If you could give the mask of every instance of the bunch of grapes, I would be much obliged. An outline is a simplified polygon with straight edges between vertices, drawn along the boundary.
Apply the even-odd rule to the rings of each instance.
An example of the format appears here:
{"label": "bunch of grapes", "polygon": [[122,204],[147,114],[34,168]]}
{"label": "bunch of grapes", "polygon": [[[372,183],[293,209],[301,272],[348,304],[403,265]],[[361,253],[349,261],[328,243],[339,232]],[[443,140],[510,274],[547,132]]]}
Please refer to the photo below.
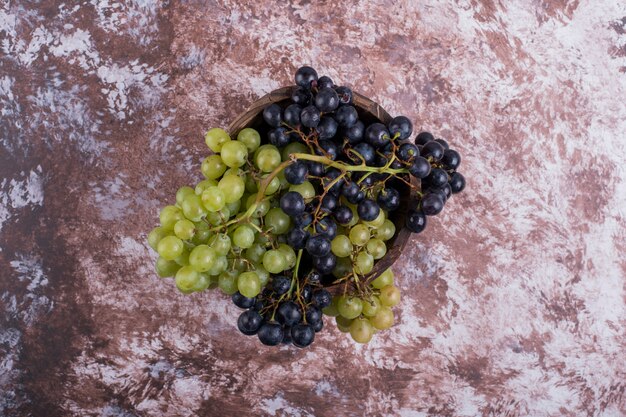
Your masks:
{"label": "bunch of grapes", "polygon": [[[427,216],[439,214],[452,194],[463,191],[465,179],[457,170],[461,157],[442,140],[422,131],[411,144],[412,122],[405,116],[394,117],[388,124],[368,123],[353,104],[353,94],[349,88],[335,85],[329,77],[319,77],[311,67],[301,67],[296,73],[291,101],[288,105],[271,104],[262,111],[263,126],[258,129],[244,128],[233,141],[226,131],[216,128],[209,130],[204,139],[213,153],[202,162],[201,169],[205,179],[194,187],[181,187],[176,194],[176,204],[163,207],[160,213],[160,225],[150,232],[147,242],[159,253],[155,269],[160,277],[174,277],[177,288],[185,294],[216,288],[231,296],[234,304],[243,310],[237,321],[238,330],[247,335],[256,335],[263,344],[272,346],[287,342],[302,348],[310,345],[323,326],[323,314],[336,317],[338,329],[349,332],[355,341],[366,344],[375,332],[390,327],[395,319],[391,308],[400,301],[400,293],[391,270],[375,273],[375,264],[387,254],[387,245],[397,233],[394,213],[403,212],[406,228],[416,234],[424,230]],[[326,288],[331,286],[337,291],[333,297]],[[402,195],[417,196],[412,202]]]}

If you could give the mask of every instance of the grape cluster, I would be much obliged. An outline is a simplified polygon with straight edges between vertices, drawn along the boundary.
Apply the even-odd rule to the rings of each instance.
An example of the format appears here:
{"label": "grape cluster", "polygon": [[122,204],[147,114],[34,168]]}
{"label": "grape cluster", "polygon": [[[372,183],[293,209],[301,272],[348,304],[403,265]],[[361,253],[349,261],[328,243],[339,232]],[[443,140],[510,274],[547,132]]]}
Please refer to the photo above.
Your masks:
{"label": "grape cluster", "polygon": [[[202,162],[201,169],[205,179],[193,187],[181,187],[176,194],[176,204],[163,207],[160,213],[160,226],[149,232],[148,243],[159,253],[155,269],[161,278],[173,276],[178,289],[185,294],[216,288],[231,296],[234,304],[244,310],[237,320],[238,330],[247,335],[256,335],[263,344],[272,346],[287,342],[302,348],[310,345],[323,326],[322,312],[335,317],[340,330],[349,331],[355,341],[366,344],[375,332],[393,325],[392,307],[400,301],[400,291],[393,283],[393,273],[389,269],[373,277],[374,266],[387,254],[387,245],[396,234],[397,212],[404,212],[406,229],[418,233],[424,229],[427,216],[438,214],[450,196],[464,188],[465,180],[457,170],[461,157],[444,142],[423,131],[411,144],[412,122],[405,116],[394,117],[387,125],[369,119],[356,108],[350,88],[335,85],[329,77],[321,77],[309,66],[296,71],[295,84],[289,104],[272,104],[263,109],[261,127],[241,129],[234,141],[223,129],[213,128],[205,136],[206,144],[213,153]],[[324,287],[331,285],[339,290],[334,298]],[[421,193],[410,177],[421,180]],[[406,201],[409,194],[419,196],[413,201]]]}

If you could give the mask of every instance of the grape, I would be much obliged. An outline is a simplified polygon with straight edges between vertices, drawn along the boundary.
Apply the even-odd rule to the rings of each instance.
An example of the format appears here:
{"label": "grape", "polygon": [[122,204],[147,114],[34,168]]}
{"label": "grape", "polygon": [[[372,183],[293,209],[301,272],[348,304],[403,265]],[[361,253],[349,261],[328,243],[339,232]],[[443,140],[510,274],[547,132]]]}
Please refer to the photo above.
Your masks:
{"label": "grape", "polygon": [[308,172],[306,164],[302,162],[297,161],[285,168],[284,173],[285,173],[285,177],[288,183],[294,185],[302,184],[306,179]]}
{"label": "grape", "polygon": [[362,121],[357,121],[356,123],[349,127],[343,129],[343,134],[348,140],[350,144],[356,144],[362,141],[365,130],[365,127]]}
{"label": "grape", "polygon": [[358,224],[351,229],[349,233],[349,238],[352,243],[357,246],[363,246],[369,241],[370,237],[370,232],[368,227],[364,225]]}
{"label": "grape", "polygon": [[245,144],[249,153],[256,151],[260,145],[261,141],[260,134],[255,130],[251,128],[244,128],[238,133],[237,140]]}
{"label": "grape", "polygon": [[449,144],[444,139],[438,138],[439,139],[435,139],[435,143],[436,142],[440,144],[441,144],[444,149],[444,151],[449,149]]}
{"label": "grape", "polygon": [[445,170],[438,168],[433,168],[430,173],[425,179],[426,183],[430,186],[435,188],[439,188],[448,183],[448,176]]}
{"label": "grape", "polygon": [[415,158],[411,164],[408,169],[410,174],[417,178],[421,179],[426,178],[429,174],[431,170],[431,166],[427,159],[420,156]]}
{"label": "grape", "polygon": [[295,217],[301,213],[305,210],[305,203],[302,195],[297,192],[293,191],[289,191],[282,196],[280,200],[280,207],[285,213],[291,217]]}
{"label": "grape", "polygon": [[351,259],[347,257],[338,258],[335,266],[332,271],[333,276],[336,278],[342,278],[353,274],[353,265]]}
{"label": "grape", "polygon": [[191,189],[193,188],[186,186],[182,186],[184,187],[179,188],[176,193],[176,201],[177,205],[181,205],[185,197],[190,194],[194,194],[194,189]]}
{"label": "grape", "polygon": [[270,276],[269,272],[261,265],[256,263],[254,267],[257,274],[257,276],[258,276],[262,287],[266,286],[269,280]]}
{"label": "grape", "polygon": [[352,126],[357,123],[358,119],[358,115],[357,111],[354,107],[349,105],[339,107],[335,113],[334,118],[336,120],[340,127],[347,128]]}
{"label": "grape", "polygon": [[222,159],[221,155],[211,155],[204,159],[201,165],[201,171],[204,176],[208,179],[217,179],[221,177],[228,168]]}
{"label": "grape", "polygon": [[434,193],[430,193],[425,195],[422,199],[421,204],[423,213],[429,216],[439,214],[442,210],[444,206],[444,202],[442,198],[439,194]]}
{"label": "grape", "polygon": [[306,89],[311,89],[312,83],[317,81],[318,77],[317,73],[314,69],[309,66],[302,66],[296,71],[295,78],[295,84]]}
{"label": "grape", "polygon": [[169,205],[162,208],[159,215],[161,227],[166,231],[173,230],[176,222],[185,218],[180,208],[173,206]]}
{"label": "grape", "polygon": [[414,233],[418,233],[422,232],[425,228],[427,223],[427,219],[425,215],[422,211],[414,210],[409,210],[408,214],[407,212],[406,224],[405,224],[408,230]]}
{"label": "grape", "polygon": [[302,229],[298,227],[294,227],[288,232],[287,237],[287,243],[296,250],[304,249],[306,242],[309,237],[309,232]]}
{"label": "grape", "polygon": [[218,212],[225,206],[226,202],[225,196],[222,190],[216,186],[212,186],[205,189],[201,195],[201,199],[204,207],[210,212]]}
{"label": "grape", "polygon": [[335,255],[331,252],[326,255],[319,257],[313,257],[313,265],[316,270],[322,274],[330,274],[335,267],[337,263],[337,259]]}
{"label": "grape", "polygon": [[286,234],[289,230],[291,223],[290,217],[280,208],[271,208],[267,214],[264,219],[265,221],[265,225],[273,234],[278,235]]}
{"label": "grape", "polygon": [[278,276],[273,278],[272,284],[272,288],[277,295],[281,295],[286,293],[290,290],[292,280],[289,278],[285,276]]}
{"label": "grape", "polygon": [[246,297],[256,297],[260,293],[261,287],[260,281],[258,276],[256,272],[250,271],[252,272],[244,272],[240,274],[237,280],[237,286],[240,293]]}
{"label": "grape", "polygon": [[206,245],[197,245],[191,252],[189,256],[189,263],[191,267],[200,272],[205,272],[209,271],[214,264],[217,258],[217,254],[214,249]]}
{"label": "grape", "polygon": [[370,282],[372,286],[373,287],[377,289],[381,289],[387,286],[393,285],[394,277],[393,271],[390,268],[386,270],[374,280]]}
{"label": "grape", "polygon": [[205,189],[210,187],[213,186],[217,186],[218,184],[219,183],[215,180],[209,179],[205,179],[197,184],[194,191],[196,195],[201,196]]}
{"label": "grape", "polygon": [[319,148],[316,149],[316,154],[321,156],[325,156],[332,160],[336,160],[339,154],[339,150],[333,142],[329,140],[319,140],[318,142]]}
{"label": "grape", "polygon": [[308,180],[299,185],[293,185],[289,187],[289,191],[295,191],[301,194],[306,203],[310,201],[316,196],[316,192],[314,187]]}
{"label": "grape", "polygon": [[189,265],[189,257],[190,253],[187,247],[183,247],[183,249],[180,255],[174,259],[175,262],[181,266],[185,266]]}
{"label": "grape", "polygon": [[186,293],[191,292],[198,283],[200,276],[199,272],[195,270],[189,266],[182,266],[178,271],[175,276],[175,283],[178,289],[182,292]]}
{"label": "grape", "polygon": [[410,163],[414,159],[420,155],[418,148],[414,144],[410,143],[403,143],[398,150],[397,155],[401,162]]}
{"label": "grape", "polygon": [[341,193],[350,203],[355,204],[359,201],[355,201],[359,195],[362,192],[359,186],[356,182],[346,182],[341,189]]}
{"label": "grape", "polygon": [[275,250],[268,250],[263,256],[262,262],[263,266],[268,272],[276,274],[281,272],[285,270],[286,264],[286,260],[284,255],[281,251]]}
{"label": "grape", "polygon": [[245,191],[249,193],[256,193],[258,190],[258,185],[255,177],[251,174],[247,175],[244,180],[245,186]]}
{"label": "grape", "polygon": [[252,297],[247,297],[243,295],[239,292],[235,292],[231,297],[231,299],[236,306],[243,309],[248,309],[253,307],[255,303],[256,299]]}
{"label": "grape", "polygon": [[291,99],[294,103],[299,105],[301,106],[305,106],[310,103],[309,102],[312,96],[311,92],[308,88],[298,87],[293,91]]}
{"label": "grape", "polygon": [[337,303],[337,309],[340,315],[348,319],[353,319],[357,317],[361,314],[363,306],[362,304],[362,300],[356,297],[349,296],[345,296],[345,295],[340,297]]}
{"label": "grape", "polygon": [[329,87],[319,89],[316,96],[314,101],[316,106],[321,112],[328,113],[334,111],[339,105],[339,98],[335,90]]}
{"label": "grape", "polygon": [[[290,155],[297,153],[309,154],[310,152],[306,145],[302,143],[297,142],[293,142],[288,145],[282,150],[281,155],[283,161],[290,159]],[[295,161],[298,162],[300,161]]]}
{"label": "grape", "polygon": [[323,314],[333,317],[335,317],[339,316],[339,312],[337,306],[338,301],[338,297],[334,297],[329,305],[323,308],[322,309]]}
{"label": "grape", "polygon": [[196,222],[206,215],[206,210],[202,204],[200,197],[194,194],[186,196],[181,206],[184,216],[188,219],[192,221]]}
{"label": "grape", "polygon": [[245,254],[246,258],[251,261],[256,263],[261,262],[263,254],[267,251],[266,250],[264,246],[257,243],[252,244],[247,250],[246,248]]}
{"label": "grape", "polygon": [[238,319],[237,324],[239,331],[246,335],[253,335],[257,333],[263,323],[263,317],[257,312],[252,310],[248,310],[243,312]]}
{"label": "grape", "polygon": [[215,153],[220,153],[223,143],[230,141],[230,138],[227,132],[222,129],[218,128],[212,128],[206,133],[205,137],[205,141],[208,147]]}
{"label": "grape", "polygon": [[315,329],[310,325],[302,324],[298,324],[292,327],[291,332],[292,343],[296,346],[302,348],[309,346],[314,340],[315,334]]}
{"label": "grape", "polygon": [[350,326],[349,331],[351,336],[355,342],[364,344],[369,342],[373,336],[374,330],[372,324],[366,319],[362,318],[358,318],[353,321]]}
{"label": "grape", "polygon": [[156,271],[159,276],[163,278],[175,276],[176,272],[180,269],[180,265],[173,261],[165,259],[159,256],[156,262]]}
{"label": "grape", "polygon": [[195,285],[193,286],[192,291],[196,292],[205,291],[209,286],[211,282],[211,280],[208,274],[204,273],[199,273],[199,278]]}
{"label": "grape", "polygon": [[350,255],[353,249],[352,243],[348,237],[344,235],[338,235],[332,240],[331,245],[331,250],[336,256],[341,258],[346,257]]}
{"label": "grape", "polygon": [[222,256],[226,256],[229,252],[231,248],[231,239],[225,234],[216,234],[211,238],[209,242],[210,246],[214,249],[217,255]]}
{"label": "grape", "polygon": [[344,86],[340,86],[335,88],[336,91],[338,95],[340,102],[341,105],[351,104],[352,103],[353,95],[352,90],[349,88]]}
{"label": "grape", "polygon": [[[375,159],[376,153],[375,149],[369,144],[364,142],[360,142],[354,146],[350,154],[350,159],[360,164],[361,159],[365,161],[366,165],[371,165]],[[355,151],[362,158],[355,157],[352,155]]]}
{"label": "grape", "polygon": [[207,272],[208,274],[212,276],[216,276],[220,274],[225,271],[228,267],[228,261],[226,257],[224,256],[218,256],[213,264],[213,265]]}
{"label": "grape", "polygon": [[292,301],[286,301],[281,303],[276,311],[275,317],[278,322],[287,326],[292,326],[296,324],[301,321],[302,315],[300,309],[297,304]]}
{"label": "grape", "polygon": [[373,270],[374,259],[372,255],[366,252],[361,252],[357,255],[354,269],[357,274],[363,275],[367,274]]}
{"label": "grape", "polygon": [[282,111],[279,105],[274,103],[264,108],[263,113],[263,119],[269,126],[274,127],[279,127],[282,121],[282,117],[281,115]]}
{"label": "grape", "polygon": [[375,260],[381,259],[387,252],[387,248],[384,242],[377,238],[372,238],[367,244],[366,248],[368,253],[372,255]]}
{"label": "grape", "polygon": [[424,157],[433,161],[439,161],[443,156],[444,151],[444,147],[439,143],[435,141],[431,141],[426,143],[421,150],[421,155]]}
{"label": "grape", "polygon": [[166,236],[160,240],[157,246],[157,251],[160,256],[166,260],[170,261],[175,259],[182,254],[184,246],[182,241],[178,238],[174,236]]}
{"label": "grape", "polygon": [[297,104],[290,104],[284,111],[284,120],[289,126],[294,127],[298,126],[300,123],[300,114],[302,110],[301,106]]}
{"label": "grape", "polygon": [[290,269],[294,267],[296,263],[296,255],[294,249],[292,249],[289,245],[282,243],[278,246],[277,250],[278,250],[284,254],[286,263],[285,269]]}
{"label": "grape", "polygon": [[245,249],[249,248],[253,245],[255,237],[255,232],[253,228],[245,224],[244,224],[237,227],[234,231],[232,235],[232,243],[236,246],[240,248]]}
{"label": "grape", "polygon": [[392,137],[395,137],[398,133],[398,140],[405,140],[409,138],[412,133],[413,127],[411,121],[407,117],[403,116],[397,116],[390,121],[388,125],[389,132]]}
{"label": "grape", "polygon": [[227,203],[233,203],[241,199],[245,190],[245,185],[243,179],[237,176],[230,175],[232,176],[226,176],[221,179],[218,184],[218,188],[223,192]]}
{"label": "grape", "polygon": [[452,174],[452,175],[449,183],[451,188],[451,192],[454,193],[462,192],[465,187],[465,180],[464,176],[460,173],[456,172]]}
{"label": "grape", "polygon": [[248,197],[246,201],[246,209],[249,209],[255,202],[256,206],[251,216],[259,218],[265,216],[269,210],[271,206],[269,199],[263,199],[256,204],[256,200],[258,196],[254,194]]}
{"label": "grape", "polygon": [[379,310],[381,306],[380,300],[375,296],[371,296],[371,298],[367,300],[363,300],[363,308],[362,313],[364,316],[371,317],[375,316]]}
{"label": "grape", "polygon": [[218,212],[214,213],[211,212],[207,213],[206,219],[208,220],[211,225],[216,226],[224,223],[230,216],[230,211],[226,205],[223,209]]}
{"label": "grape", "polygon": [[222,145],[221,153],[221,157],[223,161],[228,167],[233,168],[238,168],[244,165],[247,159],[248,151],[247,147],[244,143],[237,141],[229,141]]}
{"label": "grape", "polygon": [[381,123],[373,123],[366,128],[364,135],[364,140],[369,144],[375,148],[380,148],[384,146],[389,142],[390,138],[389,132],[385,126]]}
{"label": "grape", "polygon": [[336,134],[338,129],[338,125],[336,121],[332,117],[326,116],[321,116],[320,122],[316,128],[316,130],[318,133],[319,139],[329,139],[333,138]]}
{"label": "grape", "polygon": [[333,214],[335,219],[339,224],[343,225],[347,225],[352,221],[353,217],[353,213],[351,209],[345,206],[340,206],[335,209]]}
{"label": "grape", "polygon": [[400,289],[392,285],[388,285],[380,289],[380,294],[379,298],[383,306],[384,305],[390,307],[394,306],[399,303],[400,299]]}
{"label": "grape", "polygon": [[351,323],[352,325],[353,319],[346,319],[345,317],[341,316],[336,316],[335,320],[338,328],[340,331],[345,333],[349,332],[350,327]]}
{"label": "grape", "polygon": [[415,144],[418,145],[424,145],[429,142],[434,140],[435,139],[433,135],[429,132],[424,131],[418,134],[415,140]]}
{"label": "grape", "polygon": [[333,81],[330,77],[326,76],[323,76],[318,79],[317,84],[317,85],[319,89],[328,88],[332,88],[334,85]]}
{"label": "grape", "polygon": [[364,221],[363,223],[370,227],[375,228],[381,227],[385,220],[385,215],[384,211],[380,210],[378,215],[374,220],[370,221]]}
{"label": "grape", "polygon": [[309,254],[313,256],[318,257],[326,256],[331,250],[331,242],[326,236],[322,235],[316,235],[309,238],[306,244],[306,249]]}
{"label": "grape", "polygon": [[301,113],[300,118],[302,125],[309,128],[315,128],[319,124],[321,116],[319,110],[315,106],[311,105],[304,108]]}
{"label": "grape", "polygon": [[218,282],[219,287],[225,294],[230,295],[234,294],[238,290],[237,285],[238,271],[227,271],[223,272],[219,275]]}
{"label": "grape", "polygon": [[369,319],[370,322],[376,329],[383,330],[390,328],[393,325],[394,319],[393,311],[389,307],[385,306],[381,306],[375,316],[374,316]]}
{"label": "grape", "polygon": [[155,250],[157,250],[157,246],[159,242],[161,239],[169,234],[167,230],[166,230],[162,227],[158,226],[160,227],[155,227],[148,235],[147,239],[150,247]]}
{"label": "grape", "polygon": [[194,234],[195,230],[195,224],[187,219],[184,219],[177,222],[174,227],[174,234],[182,240],[188,240],[192,238]]}
{"label": "grape", "polygon": [[254,159],[255,166],[259,168],[262,171],[268,173],[272,171],[280,165],[281,161],[281,157],[280,153],[276,147],[272,145],[263,145],[255,152]]}
{"label": "grape", "polygon": [[279,127],[268,132],[268,138],[270,143],[275,146],[281,148],[289,144],[290,140],[289,135],[284,127]]}
{"label": "grape", "polygon": [[375,236],[381,240],[386,241],[392,238],[395,234],[396,229],[394,223],[387,219],[386,219],[381,226],[377,227],[379,228],[375,230]]}
{"label": "grape", "polygon": [[281,343],[283,339],[284,335],[281,325],[274,323],[263,323],[257,333],[257,335],[262,344],[269,346],[275,346]]}
{"label": "grape", "polygon": [[[268,196],[273,194],[277,192],[280,188],[280,180],[276,177],[278,176],[274,176],[270,182],[266,187],[264,193],[264,195]],[[265,180],[271,174],[266,174],[262,176],[262,179]]]}
{"label": "grape", "polygon": [[461,158],[460,154],[456,151],[451,149],[445,149],[444,153],[441,161],[447,169],[454,170],[458,168],[461,162]]}

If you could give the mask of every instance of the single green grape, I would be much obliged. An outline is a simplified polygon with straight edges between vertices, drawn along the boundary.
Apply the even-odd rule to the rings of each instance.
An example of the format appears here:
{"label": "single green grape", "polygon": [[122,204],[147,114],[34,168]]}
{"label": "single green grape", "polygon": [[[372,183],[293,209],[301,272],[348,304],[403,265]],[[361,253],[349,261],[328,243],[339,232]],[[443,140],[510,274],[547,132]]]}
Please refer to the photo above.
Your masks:
{"label": "single green grape", "polygon": [[392,285],[388,285],[380,289],[380,293],[379,298],[382,304],[386,306],[390,307],[394,306],[398,304],[401,296],[399,288]]}
{"label": "single green grape", "polygon": [[231,295],[238,291],[237,283],[237,279],[239,275],[239,272],[234,270],[231,270],[223,272],[219,275],[218,281],[218,285],[221,290],[227,295]]}
{"label": "single green grape", "polygon": [[241,206],[241,199],[237,199],[236,201],[227,203],[226,205],[228,208],[232,216],[233,215],[237,213],[238,213]]}
{"label": "single green grape", "polygon": [[232,203],[238,200],[242,197],[245,190],[245,185],[243,179],[237,176],[231,175],[223,177],[218,184],[218,188],[223,192],[226,199],[226,203]]}
{"label": "single green grape", "polygon": [[225,176],[234,175],[243,178],[241,179],[245,178],[246,173],[245,172],[243,169],[239,168],[230,168],[226,170],[223,176]]}
{"label": "single green grape", "polygon": [[271,172],[280,165],[281,161],[281,157],[280,153],[276,147],[272,145],[263,145],[256,150],[254,157],[254,162],[255,166],[259,168],[263,172],[267,173]]}
{"label": "single green grape", "polygon": [[213,235],[209,241],[209,245],[216,251],[217,255],[222,256],[226,256],[230,250],[232,245],[231,240],[228,235],[221,233]]}
{"label": "single green grape", "polygon": [[174,260],[177,264],[181,266],[185,266],[189,265],[189,258],[190,252],[188,248],[184,246],[182,253],[177,257]]}
{"label": "single green grape", "polygon": [[378,330],[384,330],[389,328],[393,325],[394,321],[394,316],[393,312],[389,306],[381,306],[377,312],[373,317],[369,318],[370,323]]}
{"label": "single green grape", "polygon": [[169,235],[168,231],[164,228],[160,226],[158,226],[151,230],[152,231],[148,234],[148,238],[147,238],[149,245],[152,249],[157,250],[157,246],[160,240],[164,237]]}
{"label": "single green grape", "polygon": [[228,267],[228,261],[226,257],[224,256],[218,256],[215,261],[213,265],[207,272],[208,274],[212,276],[216,276],[225,271]]}
{"label": "single green grape", "polygon": [[215,250],[207,245],[199,245],[194,248],[191,252],[189,258],[189,263],[191,267],[200,272],[206,272],[210,270],[213,266],[216,261],[218,255]]}
{"label": "single green grape", "polygon": [[327,315],[328,316],[335,317],[339,316],[339,313],[337,307],[338,298],[340,298],[336,296],[332,298],[331,303],[331,304],[323,309],[322,310],[323,314]]}
{"label": "single green grape", "polygon": [[218,153],[220,152],[224,143],[230,141],[230,138],[227,132],[222,129],[218,128],[211,128],[205,135],[205,141],[207,145],[213,152]]}
{"label": "single green grape", "polygon": [[194,245],[205,244],[210,238],[212,233],[209,229],[209,225],[204,221],[194,222],[195,231],[194,235],[191,241]]}
{"label": "single green grape", "polygon": [[209,286],[211,281],[210,276],[206,273],[200,273],[199,276],[197,283],[192,289],[194,292],[198,292],[206,290]]}
{"label": "single green grape", "polygon": [[194,189],[188,186],[184,186],[180,188],[179,188],[176,193],[176,201],[179,206],[183,204],[182,203],[185,197],[190,194],[194,194]]}
{"label": "single green grape", "polygon": [[199,196],[201,196],[205,189],[206,189],[213,186],[217,186],[218,184],[219,183],[215,180],[211,179],[205,179],[197,184],[195,188],[195,194]]}
{"label": "single green grape", "polygon": [[350,327],[351,323],[352,325],[353,319],[348,319],[340,315],[335,317],[335,320],[338,328],[341,332],[345,333],[349,332]]}
{"label": "single green grape", "polygon": [[[252,216],[257,218],[265,216],[269,210],[271,206],[269,199],[263,199],[257,203],[255,208],[252,214]],[[257,194],[252,194],[247,198],[246,203],[246,209],[248,209],[255,203],[257,198]]]}
{"label": "single green grape", "polygon": [[237,140],[245,144],[249,153],[256,151],[260,145],[261,141],[260,134],[255,130],[251,128],[244,128],[238,133]]}
{"label": "single green grape", "polygon": [[182,266],[178,271],[175,276],[175,283],[178,289],[184,292],[192,292],[197,285],[200,278],[200,273],[189,266]]}
{"label": "single green grape", "polygon": [[284,243],[280,243],[277,249],[277,250],[281,252],[282,252],[285,257],[286,263],[285,269],[290,269],[294,267],[296,263],[296,258],[297,260],[296,254],[293,248],[288,245]]}
{"label": "single green grape", "polygon": [[174,234],[182,240],[187,240],[191,239],[194,235],[195,231],[195,224],[187,219],[182,219],[177,222],[174,227]]}
{"label": "single green grape", "polygon": [[255,263],[254,268],[259,278],[261,285],[261,287],[265,287],[267,284],[269,280],[270,276],[269,272],[260,264]]}
{"label": "single green grape", "polygon": [[165,259],[170,261],[174,260],[183,253],[184,246],[182,240],[174,236],[167,236],[160,240],[157,246],[157,251],[161,257]]}
{"label": "single green grape", "polygon": [[353,321],[350,326],[349,330],[350,334],[354,341],[358,343],[365,344],[369,342],[374,334],[374,330],[372,324],[366,319],[362,318],[358,318]]}
{"label": "single green grape", "polygon": [[372,296],[368,299],[363,301],[363,308],[362,313],[364,316],[371,317],[375,316],[379,310],[381,306],[381,303],[377,296]]}
{"label": "single green grape", "polygon": [[212,186],[214,187],[209,187],[204,190],[201,196],[201,199],[204,206],[209,212],[216,212],[220,210],[225,206],[226,202],[225,196],[222,190],[216,186]]}
{"label": "single green grape", "polygon": [[252,271],[248,272],[244,272],[239,275],[237,282],[237,286],[240,293],[246,297],[250,298],[255,297],[260,293],[261,288],[261,284],[258,276],[256,272]]}
{"label": "single green grape", "polygon": [[184,215],[186,218],[194,222],[200,221],[206,214],[206,210],[203,205],[200,197],[194,194],[190,195],[187,195],[184,200],[181,207]]}
{"label": "single green grape", "polygon": [[228,167],[225,163],[220,155],[211,155],[204,159],[201,165],[201,171],[205,178],[215,180],[219,178],[224,174]]}
{"label": "single green grape", "polygon": [[231,213],[227,206],[225,206],[219,212],[213,213],[208,211],[206,218],[209,223],[214,226],[220,225],[226,222],[230,217]]}
{"label": "single green grape", "polygon": [[386,244],[381,240],[377,238],[373,238],[368,241],[366,246],[367,252],[371,254],[375,260],[380,259],[386,255],[387,249]]}
{"label": "single green grape", "polygon": [[351,253],[353,249],[353,245],[348,237],[344,235],[337,235],[331,242],[331,249],[333,253],[339,258],[348,257]]}
{"label": "single green grape", "polygon": [[258,189],[258,185],[256,180],[254,176],[250,174],[247,174],[244,180],[245,186],[245,190],[249,193],[253,193],[251,194],[257,193]]}
{"label": "single green grape", "polygon": [[168,205],[161,209],[159,217],[161,226],[164,230],[169,231],[173,231],[176,222],[185,218],[180,208],[172,205]]}
{"label": "single green grape", "polygon": [[316,192],[314,186],[308,181],[306,181],[301,184],[297,185],[292,185],[289,187],[289,191],[294,191],[300,193],[305,201],[305,202],[309,202],[316,196]]}
{"label": "single green grape", "polygon": [[232,263],[232,268],[240,272],[243,272],[247,270],[248,265],[243,258],[237,258],[235,259],[230,259]]}
{"label": "single green grape", "polygon": [[258,233],[255,238],[255,243],[258,243],[264,246],[266,248],[269,242],[269,241],[268,237],[264,234]]}
{"label": "single green grape", "polygon": [[284,188],[289,186],[289,184],[285,176],[284,170],[280,170],[276,176],[276,177],[279,181],[280,185],[280,187]]}
{"label": "single green grape", "polygon": [[162,278],[175,276],[176,272],[180,269],[180,265],[173,261],[167,260],[159,256],[157,259],[155,267],[157,274]]}
{"label": "single green grape", "polygon": [[258,263],[261,262],[263,255],[266,251],[265,246],[258,243],[254,243],[252,246],[247,249],[246,248],[245,255],[246,259],[247,259],[254,263]]}
{"label": "single green grape", "polygon": [[353,272],[353,265],[351,259],[348,257],[341,258],[337,258],[336,264],[332,271],[333,276],[337,278],[341,278],[345,277]]}
{"label": "single green grape", "polygon": [[276,235],[280,235],[284,234],[288,232],[291,224],[291,220],[289,216],[285,213],[278,207],[269,210],[267,214],[264,219],[266,228]]}
{"label": "single green grape", "polygon": [[391,239],[395,235],[396,229],[394,223],[387,218],[380,227],[374,231],[376,237],[384,241]]}
{"label": "single green grape", "polygon": [[362,250],[357,256],[355,262],[355,269],[354,267],[356,273],[361,275],[365,275],[371,272],[373,268],[374,263],[374,259],[372,255]]}
{"label": "single green grape", "polygon": [[394,280],[394,276],[393,272],[390,268],[386,270],[369,284],[373,287],[377,289],[381,289],[389,285],[393,285]]}
{"label": "single green grape", "polygon": [[349,234],[349,238],[352,243],[357,246],[363,246],[369,241],[370,237],[370,231],[368,227],[362,224],[358,224],[351,228]]}
{"label": "single green grape", "polygon": [[243,249],[249,248],[253,245],[255,237],[255,230],[251,227],[245,224],[244,224],[237,227],[234,231],[232,235],[232,243],[236,246]]}
{"label": "single green grape", "polygon": [[290,159],[290,155],[294,153],[298,153],[309,154],[310,152],[306,145],[302,143],[298,142],[292,142],[283,148],[282,153],[282,161],[286,161]]}
{"label": "single green grape", "polygon": [[343,295],[339,299],[337,303],[337,308],[340,315],[344,317],[349,319],[353,319],[357,317],[361,314],[363,306],[361,299],[356,297]]}
{"label": "single green grape", "polygon": [[373,228],[377,228],[381,226],[384,222],[386,218],[384,211],[385,210],[380,210],[378,216],[373,220],[369,222],[365,222],[365,220],[363,223]]}
{"label": "single green grape", "polygon": [[[275,175],[267,186],[264,193],[267,196],[275,194],[280,188],[280,180]],[[268,177],[270,175],[268,174],[264,174],[262,178],[264,179]],[[260,184],[259,187],[260,189]]]}
{"label": "single green grape", "polygon": [[277,250],[267,250],[263,256],[262,263],[264,268],[269,272],[275,274],[279,273],[285,270],[286,266],[286,262],[285,255],[281,251]]}

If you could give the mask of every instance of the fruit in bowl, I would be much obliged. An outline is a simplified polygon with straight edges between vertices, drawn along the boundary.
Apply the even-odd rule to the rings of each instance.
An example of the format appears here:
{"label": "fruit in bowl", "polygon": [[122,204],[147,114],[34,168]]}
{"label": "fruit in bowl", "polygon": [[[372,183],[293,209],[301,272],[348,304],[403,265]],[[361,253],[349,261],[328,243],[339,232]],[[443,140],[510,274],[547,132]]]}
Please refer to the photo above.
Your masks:
{"label": "fruit in bowl", "polygon": [[158,254],[156,270],[160,277],[173,277],[177,290],[187,294],[218,288],[243,310],[237,320],[237,328],[245,335],[254,335],[265,345],[293,344],[298,347],[309,346],[324,326],[324,315],[335,317],[336,326],[359,343],[368,343],[375,332],[391,327],[394,320],[393,308],[401,299],[390,267],[401,253],[410,234],[423,232],[428,217],[439,214],[450,197],[464,189],[466,179],[457,171],[461,160],[459,153],[449,147],[448,142],[421,131],[412,142],[413,125],[406,116],[391,117],[377,104],[307,67],[301,67],[295,74],[296,86],[277,90],[262,98],[232,123],[228,131],[215,127],[206,133],[205,141],[212,154],[206,157],[200,168],[205,179],[193,187],[183,186],[176,193],[176,203],[162,208],[159,217],[160,225],[148,234],[148,243]]}

